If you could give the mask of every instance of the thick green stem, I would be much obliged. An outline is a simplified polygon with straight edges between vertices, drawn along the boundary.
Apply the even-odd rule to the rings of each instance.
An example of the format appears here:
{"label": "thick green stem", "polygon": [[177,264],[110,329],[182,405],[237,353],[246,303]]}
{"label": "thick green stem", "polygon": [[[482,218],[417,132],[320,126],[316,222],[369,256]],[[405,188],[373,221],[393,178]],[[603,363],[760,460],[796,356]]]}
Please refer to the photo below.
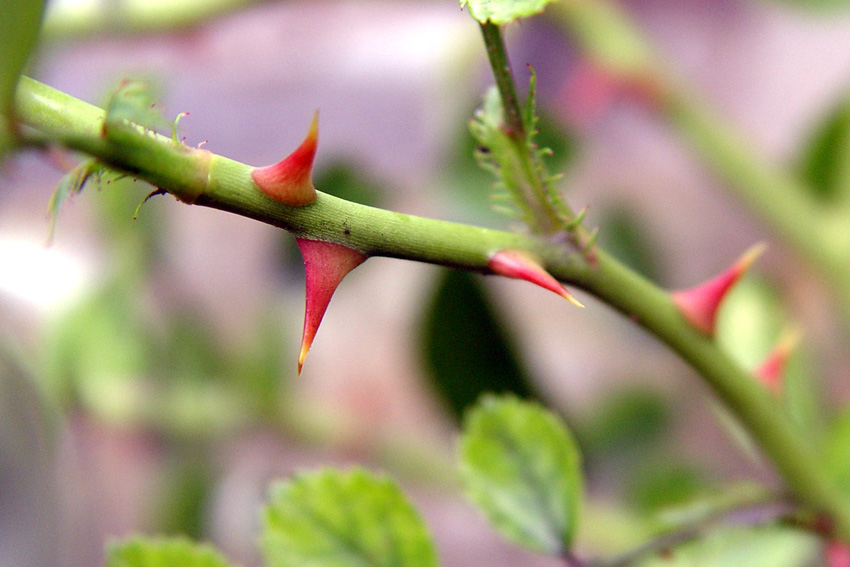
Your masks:
{"label": "thick green stem", "polygon": [[537,238],[413,216],[363,206],[320,193],[313,204],[299,208],[288,207],[265,196],[250,179],[252,167],[226,158],[177,145],[169,138],[127,126],[118,137],[103,135],[104,111],[30,79],[24,78],[19,85],[16,102],[21,122],[74,149],[81,150],[120,170],[127,171],[154,183],[184,201],[228,211],[277,226],[302,236],[339,243],[373,255],[382,255],[484,272],[491,253],[504,248],[524,248],[540,256],[549,272],[562,281],[581,286],[653,333],[693,366],[747,428],[802,503],[835,519],[838,535],[850,542],[850,503],[825,475],[819,459],[805,439],[801,439],[789,424],[780,407],[759,382],[720,350],[717,344],[691,326],[675,307],[669,295],[599,250],[593,266],[561,244]]}

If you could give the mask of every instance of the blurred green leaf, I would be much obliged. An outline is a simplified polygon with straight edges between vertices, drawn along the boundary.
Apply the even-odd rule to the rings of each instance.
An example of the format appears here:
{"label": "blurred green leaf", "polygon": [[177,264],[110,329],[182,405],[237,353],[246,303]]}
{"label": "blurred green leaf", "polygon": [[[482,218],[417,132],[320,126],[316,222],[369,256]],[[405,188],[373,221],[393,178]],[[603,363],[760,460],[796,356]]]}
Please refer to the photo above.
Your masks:
{"label": "blurred green leaf", "polygon": [[23,73],[32,52],[36,45],[45,5],[45,0],[6,0],[0,3],[0,160],[14,143],[15,135],[14,98],[19,77]]}
{"label": "blurred green leaf", "polygon": [[425,315],[421,329],[421,347],[432,385],[460,422],[466,408],[472,406],[484,392],[511,393],[524,398],[535,397],[533,386],[521,364],[511,339],[478,276],[457,270],[442,270],[436,291],[425,309]]}
{"label": "blurred green leaf", "polygon": [[509,539],[531,549],[558,556],[569,550],[575,536],[583,486],[579,452],[569,431],[556,415],[536,404],[508,396],[501,397],[487,396],[467,414],[460,443],[461,474],[467,495],[484,513],[492,524]]}
{"label": "blurred green leaf", "polygon": [[786,323],[786,318],[781,301],[775,289],[764,279],[750,275],[745,277],[732,288],[724,299],[717,316],[716,327],[716,338],[721,347],[746,368],[754,368],[758,367],[776,343],[783,327]]}
{"label": "blurred green leaf", "polygon": [[343,199],[370,206],[381,206],[382,198],[386,191],[380,182],[376,182],[373,176],[368,176],[362,167],[354,162],[337,160],[319,169],[314,176],[314,184],[319,190]]}
{"label": "blurred green leaf", "polygon": [[262,540],[267,567],[433,567],[437,565],[436,553],[427,530],[418,514],[393,482],[358,468],[347,472],[331,470],[299,475],[273,488],[270,504],[265,510]]}
{"label": "blurred green leaf", "polygon": [[631,504],[645,514],[652,513],[665,508],[685,504],[705,490],[706,484],[699,472],[692,467],[684,464],[666,461],[659,462],[651,459],[646,459],[653,462],[644,464],[628,483],[628,498]]}
{"label": "blurred green leaf", "polygon": [[167,539],[135,538],[117,543],[113,543],[108,546],[105,567],[229,567],[229,563],[215,550],[208,546],[194,543],[181,538]]}
{"label": "blurred green leaf", "polygon": [[660,277],[657,248],[649,237],[640,217],[627,207],[618,206],[605,211],[599,224],[602,228],[599,235],[599,242],[608,252],[634,270],[653,281],[659,281]]}
{"label": "blurred green leaf", "polygon": [[148,375],[151,368],[153,341],[138,307],[132,300],[135,289],[113,279],[105,282],[102,286],[60,315],[48,326],[44,353],[45,375],[48,390],[64,403],[77,402],[101,417],[118,421],[126,421],[135,415],[143,378]]}
{"label": "blurred green leaf", "polygon": [[491,22],[500,25],[508,23],[516,19],[531,16],[542,12],[548,4],[555,0],[460,0],[461,8],[467,7],[471,16],[481,23]]}
{"label": "blurred green leaf", "polygon": [[[846,97],[827,112],[823,120],[818,124],[808,140],[803,150],[799,166],[799,174],[817,196],[825,200],[830,200],[842,195],[847,196],[850,192],[850,97]],[[839,3],[850,7],[850,2],[845,0]]]}
{"label": "blurred green leaf", "polygon": [[641,567],[801,567],[812,564],[813,559],[820,549],[820,542],[816,536],[794,529],[782,527],[766,527],[760,528],[728,527],[710,533],[692,542],[676,547],[673,551],[635,563]]}
{"label": "blurred green leaf", "polygon": [[158,491],[154,519],[156,532],[167,534],[177,534],[195,539],[203,538],[208,518],[207,513],[216,474],[211,463],[213,456],[204,443],[178,443],[170,452],[170,459],[161,476],[162,481]]}
{"label": "blurred green leaf", "polygon": [[832,420],[828,427],[823,443],[824,464],[829,472],[835,479],[841,489],[850,497],[850,408],[846,408],[837,417]]}
{"label": "blurred green leaf", "polygon": [[585,426],[583,438],[590,451],[616,454],[621,458],[624,452],[631,453],[644,454],[661,441],[671,429],[671,416],[667,403],[657,391],[646,388],[626,388],[615,391],[604,399],[594,410],[592,420]]}

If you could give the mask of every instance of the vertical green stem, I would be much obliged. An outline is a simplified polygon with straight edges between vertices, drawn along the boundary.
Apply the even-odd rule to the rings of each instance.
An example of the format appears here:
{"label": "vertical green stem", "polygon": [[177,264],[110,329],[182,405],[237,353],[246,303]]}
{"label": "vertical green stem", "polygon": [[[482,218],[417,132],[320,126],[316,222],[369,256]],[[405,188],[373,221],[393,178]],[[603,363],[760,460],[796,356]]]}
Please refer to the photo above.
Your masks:
{"label": "vertical green stem", "polygon": [[515,139],[526,140],[526,126],[523,121],[522,115],[513,77],[512,70],[499,26],[490,22],[481,24],[481,28],[484,39],[489,60],[501,98],[504,111],[506,126],[506,134]]}

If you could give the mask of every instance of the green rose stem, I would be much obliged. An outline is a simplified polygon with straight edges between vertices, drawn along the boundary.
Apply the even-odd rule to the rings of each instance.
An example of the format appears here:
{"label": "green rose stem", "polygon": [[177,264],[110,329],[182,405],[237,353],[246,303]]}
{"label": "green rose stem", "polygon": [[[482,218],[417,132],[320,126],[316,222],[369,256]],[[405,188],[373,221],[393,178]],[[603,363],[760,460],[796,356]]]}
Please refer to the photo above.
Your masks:
{"label": "green rose stem", "polygon": [[17,112],[23,124],[66,146],[92,156],[117,169],[150,182],[184,201],[238,214],[288,230],[298,236],[338,243],[368,254],[393,257],[488,273],[487,263],[491,253],[508,248],[524,249],[538,256],[548,271],[559,280],[585,289],[650,331],[692,365],[741,421],[774,464],[797,499],[815,511],[828,515],[835,523],[837,536],[850,542],[850,503],[825,475],[820,459],[806,442],[797,435],[768,391],[749,373],[732,361],[711,339],[691,326],[675,307],[668,292],[658,288],[599,249],[591,266],[579,253],[569,252],[563,243],[528,236],[429,219],[359,205],[318,192],[315,203],[299,208],[285,206],[264,195],[251,180],[252,167],[205,151],[190,149],[139,127],[109,128],[110,137],[104,137],[104,111],[24,76],[19,83],[16,100]]}

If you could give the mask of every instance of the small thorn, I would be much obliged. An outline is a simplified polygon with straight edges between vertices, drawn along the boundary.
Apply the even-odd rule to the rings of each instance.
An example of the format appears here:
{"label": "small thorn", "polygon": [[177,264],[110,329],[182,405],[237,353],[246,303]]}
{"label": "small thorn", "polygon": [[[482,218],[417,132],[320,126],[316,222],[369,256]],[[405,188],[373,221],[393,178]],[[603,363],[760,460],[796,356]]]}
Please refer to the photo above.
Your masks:
{"label": "small thorn", "polygon": [[553,292],[579,307],[584,307],[567,289],[542,267],[541,262],[530,253],[517,249],[503,249],[490,256],[487,266],[495,273],[506,277],[528,281]]}
{"label": "small thorn", "polygon": [[314,115],[309,131],[299,147],[279,163],[264,167],[255,168],[251,175],[254,182],[265,194],[279,202],[292,206],[304,206],[316,201],[316,192],[312,182],[312,168],[317,148],[318,134],[318,110]]}
{"label": "small thorn", "polygon": [[366,260],[367,256],[358,251],[336,243],[296,238],[305,265],[306,281],[306,304],[301,347],[298,363],[298,373],[300,374],[304,361],[335,290],[346,275]]}
{"label": "small thorn", "polygon": [[829,541],[824,550],[824,554],[827,567],[850,567],[850,547],[845,543],[837,541]]}
{"label": "small thorn", "polygon": [[165,190],[161,188],[157,188],[146,196],[138,205],[135,210],[133,216],[133,220],[137,220],[139,212],[141,208],[147,201],[156,196],[164,195],[169,194]]}
{"label": "small thorn", "polygon": [[756,376],[763,382],[772,393],[778,395],[781,391],[785,372],[788,360],[797,347],[801,338],[801,332],[797,329],[790,329],[783,332],[778,342],[755,372]]}
{"label": "small thorn", "polygon": [[750,248],[729,268],[714,278],[695,287],[689,289],[672,292],[672,299],[682,313],[692,325],[709,336],[714,334],[716,317],[720,304],[734,284],[746,273],[755,261],[766,249],[766,243],[758,243]]}

